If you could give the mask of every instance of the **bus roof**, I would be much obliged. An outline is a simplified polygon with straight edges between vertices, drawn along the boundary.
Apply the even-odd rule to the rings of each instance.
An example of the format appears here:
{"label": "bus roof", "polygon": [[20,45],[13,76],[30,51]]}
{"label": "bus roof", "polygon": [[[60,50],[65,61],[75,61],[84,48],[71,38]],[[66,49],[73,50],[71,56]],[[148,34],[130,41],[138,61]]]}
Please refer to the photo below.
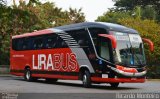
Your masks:
{"label": "bus roof", "polygon": [[68,25],[61,26],[57,27],[55,27],[55,29],[59,29],[65,31],[69,30],[82,28],[89,27],[98,27],[105,28],[111,31],[117,31],[127,33],[139,33],[137,31],[131,28],[130,28],[120,25],[112,23],[102,22],[82,22],[84,23],[79,23]]}
{"label": "bus roof", "polygon": [[111,23],[103,22],[82,22],[84,23],[79,23],[68,25],[61,26],[48,29],[41,30],[29,33],[27,33],[19,35],[12,36],[13,39],[18,38],[33,36],[47,34],[55,32],[60,32],[67,31],[71,30],[84,28],[95,27],[104,28],[110,31],[117,31],[127,33],[137,33],[135,34],[139,33],[135,30],[131,28],[126,27],[121,25]]}

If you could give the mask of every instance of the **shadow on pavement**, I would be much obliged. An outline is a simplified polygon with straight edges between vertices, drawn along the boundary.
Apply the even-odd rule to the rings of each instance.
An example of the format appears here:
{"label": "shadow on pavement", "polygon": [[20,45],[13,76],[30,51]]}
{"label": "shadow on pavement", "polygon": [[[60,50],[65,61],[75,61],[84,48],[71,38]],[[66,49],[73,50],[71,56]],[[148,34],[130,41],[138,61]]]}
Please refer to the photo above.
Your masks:
{"label": "shadow on pavement", "polygon": [[[139,89],[141,88],[129,87],[123,87],[119,86],[118,88],[114,88],[109,85],[111,84],[102,84],[104,85],[98,84],[92,84],[92,86],[88,89],[94,89],[109,90],[132,90]],[[50,83],[46,82],[43,78],[42,80],[38,80],[33,82],[34,83],[40,83],[45,84],[58,85],[67,86],[74,87],[78,87],[83,88],[83,85],[79,83],[78,84],[73,82],[74,83],[70,82],[72,83],[68,82],[65,82],[65,79],[64,82],[60,82],[58,81],[54,83]],[[21,77],[12,78],[15,80],[24,81],[26,82],[22,77],[20,78]]]}

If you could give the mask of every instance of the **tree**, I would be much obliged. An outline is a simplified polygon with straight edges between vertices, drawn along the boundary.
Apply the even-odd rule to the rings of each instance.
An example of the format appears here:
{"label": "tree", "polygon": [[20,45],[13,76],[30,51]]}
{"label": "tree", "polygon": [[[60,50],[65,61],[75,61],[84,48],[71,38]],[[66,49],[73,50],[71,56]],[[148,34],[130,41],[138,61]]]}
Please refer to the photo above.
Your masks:
{"label": "tree", "polygon": [[[39,21],[35,26],[33,26],[36,30],[45,28],[50,27],[59,26],[67,24],[82,22],[86,21],[85,20],[85,18],[84,13],[80,12],[83,10],[81,9],[74,9],[70,8],[69,11],[62,11],[62,8],[60,8],[56,7],[54,3],[47,2],[43,4],[41,3],[37,0],[36,1],[34,0],[31,2],[31,0],[30,0],[28,4],[26,5],[28,6],[22,5],[23,6],[18,8],[22,8],[26,10],[28,9],[28,11],[34,13],[37,17]],[[21,3],[24,4],[26,3]]]}
{"label": "tree", "polygon": [[[160,1],[158,0],[112,0],[115,2],[115,6],[122,9],[128,10],[132,10],[136,7],[134,6],[138,6],[145,7],[147,5],[151,5],[156,7],[156,8],[160,6]],[[158,8],[157,10],[159,10]]]}
{"label": "tree", "polygon": [[10,30],[8,26],[10,22],[8,22],[9,17],[9,13],[6,12],[10,12],[10,8],[7,8],[7,7],[4,1],[2,0],[0,0],[0,24],[1,22],[0,27],[0,61],[1,59],[0,64],[3,64],[4,63],[4,59],[5,61],[9,59],[8,55],[9,57],[9,52],[8,47],[6,47],[9,43],[9,41],[5,41],[9,39],[8,38],[9,33],[7,33],[11,31]]}
{"label": "tree", "polygon": [[125,10],[133,10],[134,8],[137,4],[136,1],[138,0],[112,0],[115,2],[114,7],[115,5],[118,9]]}
{"label": "tree", "polygon": [[59,26],[64,25],[76,23],[83,22],[85,21],[85,18],[84,13],[83,13],[81,8],[79,9],[75,9],[69,8],[69,11],[65,11],[62,13],[60,14],[62,15],[56,15],[58,16],[55,21],[55,26]]}
{"label": "tree", "polygon": [[158,16],[157,13],[153,7],[148,5],[149,6],[145,6],[142,11],[141,15],[142,17],[142,19],[146,19],[155,20],[157,19],[158,21],[157,16]]}
{"label": "tree", "polygon": [[101,16],[99,16],[96,20],[96,21],[109,22],[114,23],[118,23],[118,20],[122,18],[127,18],[131,17],[131,12],[127,11],[129,12],[123,11],[114,11],[110,10],[110,11],[105,13]]}
{"label": "tree", "polygon": [[80,12],[82,11],[82,8],[78,9],[79,10],[75,9],[69,8],[69,12],[67,12],[67,15],[71,22],[71,23],[75,23],[84,22],[85,20],[85,18],[84,13]]}
{"label": "tree", "polygon": [[[145,9],[149,11],[150,12],[152,12],[148,10],[153,10],[151,11],[156,10],[154,12],[158,13],[156,14],[156,18],[159,22],[160,20],[159,16],[160,18],[160,8],[159,10],[160,6],[160,1],[158,0],[113,0],[115,3],[116,9],[133,11],[135,8],[136,7],[138,6],[142,8],[143,9]],[[148,13],[150,17],[151,14]],[[152,8],[150,9],[147,8]]]}
{"label": "tree", "polygon": [[[80,8],[79,10],[70,8],[70,11],[62,11],[62,9],[57,7],[56,6],[54,3],[47,2],[42,4],[39,0],[30,0],[28,4],[24,1],[26,0],[20,0],[20,1],[19,5],[14,4],[14,5],[10,7],[6,6],[4,1],[0,0],[0,43],[0,64],[9,64],[9,54],[10,40],[12,35],[22,34],[27,32],[31,32],[35,30],[37,30],[49,28],[56,26],[68,24],[72,23],[81,22],[85,21],[85,17],[83,13],[82,13]],[[66,20],[68,21],[59,21],[60,19]],[[12,1],[15,2],[15,0]]]}
{"label": "tree", "polygon": [[0,0],[0,7],[2,7],[6,5],[5,1],[4,0]]}

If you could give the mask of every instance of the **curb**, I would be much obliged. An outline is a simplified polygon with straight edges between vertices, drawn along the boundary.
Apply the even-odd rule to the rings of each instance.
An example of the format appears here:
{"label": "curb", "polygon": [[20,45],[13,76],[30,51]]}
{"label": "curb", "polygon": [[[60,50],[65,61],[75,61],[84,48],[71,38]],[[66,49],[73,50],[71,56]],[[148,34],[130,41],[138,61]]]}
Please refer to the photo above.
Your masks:
{"label": "curb", "polygon": [[9,74],[0,74],[0,77],[11,77],[13,75]]}

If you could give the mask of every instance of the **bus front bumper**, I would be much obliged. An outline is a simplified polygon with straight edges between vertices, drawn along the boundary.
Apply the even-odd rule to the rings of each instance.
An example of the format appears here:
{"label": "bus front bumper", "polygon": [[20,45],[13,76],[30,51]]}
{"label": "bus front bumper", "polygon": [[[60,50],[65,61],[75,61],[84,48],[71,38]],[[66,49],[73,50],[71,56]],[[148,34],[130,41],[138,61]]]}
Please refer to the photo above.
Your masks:
{"label": "bus front bumper", "polygon": [[144,78],[107,78],[95,77],[91,77],[91,80],[94,82],[107,83],[144,83],[146,79]]}

